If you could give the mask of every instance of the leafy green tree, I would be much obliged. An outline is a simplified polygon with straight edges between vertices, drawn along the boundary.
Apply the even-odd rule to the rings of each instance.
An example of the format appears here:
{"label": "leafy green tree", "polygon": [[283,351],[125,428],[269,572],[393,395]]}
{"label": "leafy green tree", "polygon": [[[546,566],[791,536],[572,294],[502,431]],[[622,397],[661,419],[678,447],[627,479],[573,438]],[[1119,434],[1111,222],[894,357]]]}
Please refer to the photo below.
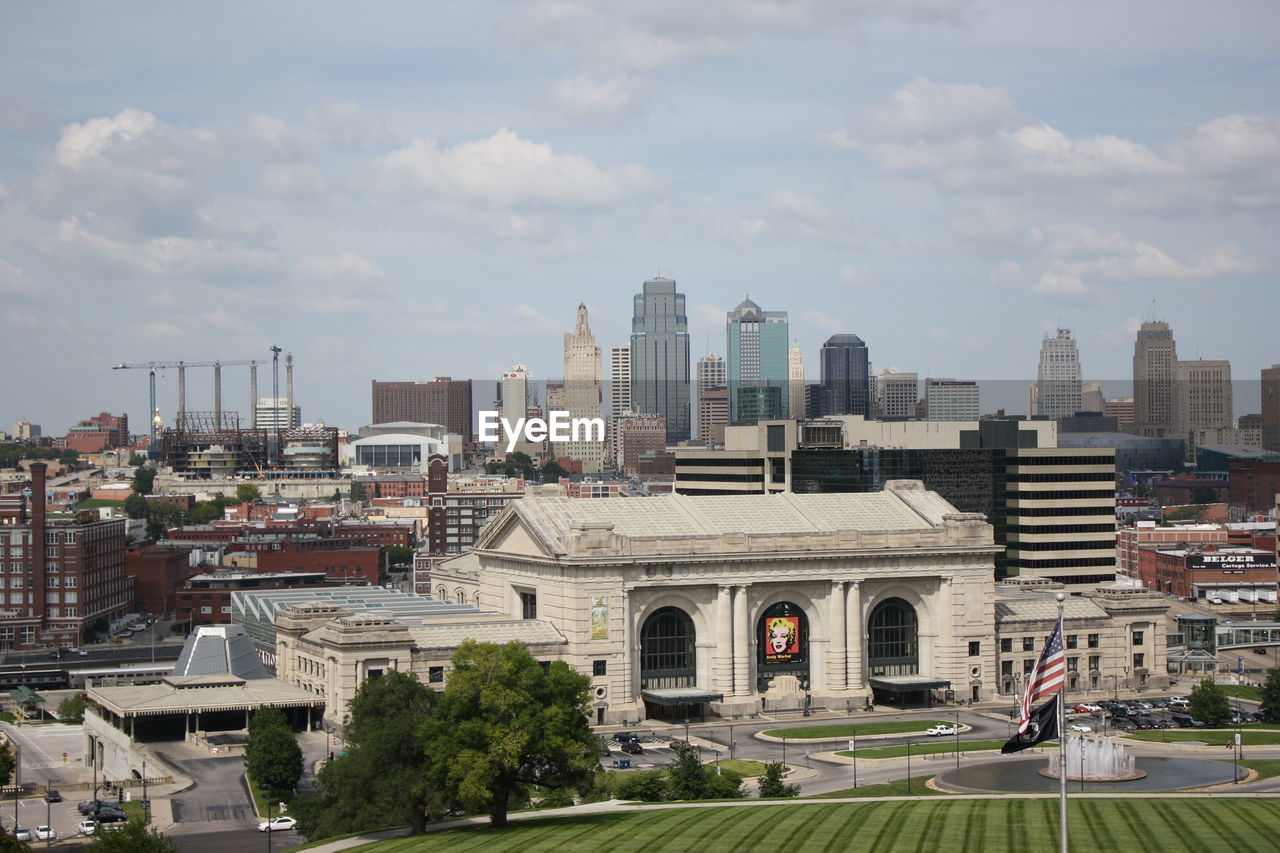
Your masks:
{"label": "leafy green tree", "polygon": [[93,843],[83,849],[89,853],[178,853],[179,847],[175,841],[162,835],[153,828],[147,826],[140,819],[134,818],[124,825],[107,832],[95,833]]}
{"label": "leafy green tree", "polygon": [[1261,690],[1261,709],[1270,721],[1280,721],[1280,667],[1274,667],[1267,670],[1267,675]]}
{"label": "leafy green tree", "polygon": [[138,467],[145,466],[146,462],[146,458],[143,454],[135,453],[131,457],[129,463],[129,467],[137,468]]}
{"label": "leafy green tree", "polygon": [[1215,503],[1218,499],[1218,492],[1212,487],[1203,486],[1192,489],[1190,500],[1192,504],[1208,504]]}
{"label": "leafy green tree", "polygon": [[335,503],[339,503],[343,498],[340,490],[336,488],[330,500]]}
{"label": "leafy green tree", "polygon": [[135,469],[132,484],[132,489],[136,494],[145,496],[152,493],[153,489],[154,481],[157,471],[158,470],[141,465]]}
{"label": "leafy green tree", "polygon": [[1193,688],[1189,698],[1191,716],[1206,723],[1213,724],[1221,723],[1230,717],[1230,708],[1228,698],[1223,688],[1216,684],[1210,679],[1205,679]]}
{"label": "leafy green tree", "polygon": [[622,777],[617,783],[616,794],[619,799],[626,800],[635,800],[647,802],[659,802],[667,799],[670,791],[669,783],[665,771],[658,770],[634,772]]}
{"label": "leafy green tree", "polygon": [[256,738],[255,748],[251,757],[246,744],[246,769],[250,777],[275,799],[286,799],[295,790],[303,769],[303,756],[293,732],[287,728],[273,727],[259,733]]}
{"label": "leafy green tree", "polygon": [[15,755],[8,741],[0,742],[0,785],[8,785],[12,781],[15,762]]}
{"label": "leafy green tree", "polygon": [[787,798],[799,796],[800,791],[799,786],[792,784],[786,784],[783,779],[785,768],[781,763],[767,763],[765,773],[760,780],[759,793],[759,798]]}
{"label": "leafy green tree", "polygon": [[590,680],[560,661],[554,661],[544,668],[521,643],[513,642],[501,646],[464,640],[452,657],[453,668],[440,703],[422,729],[428,759],[427,786],[438,807],[488,812],[495,827],[505,827],[510,802],[527,799],[531,785],[552,788],[585,785],[596,767],[596,739],[585,717]]}
{"label": "leafy green tree", "polygon": [[746,796],[746,792],[743,786],[741,774],[734,771],[723,769],[720,773],[716,772],[714,766],[708,765],[706,769],[708,776],[708,782],[705,795],[705,799],[727,799],[742,798]]}
{"label": "leafy green tree", "polygon": [[388,565],[404,565],[413,563],[415,552],[413,548],[398,546],[387,546],[386,551]]}
{"label": "leafy green tree", "polygon": [[147,518],[149,513],[148,503],[142,495],[136,492],[132,492],[125,500],[122,507],[126,514],[131,519],[138,519]]}
{"label": "leafy green tree", "polygon": [[560,478],[564,476],[568,473],[557,461],[552,460],[547,462],[541,467],[540,474],[540,481],[544,484],[557,484]]}
{"label": "leafy green tree", "polygon": [[351,483],[348,494],[349,499],[356,502],[363,502],[368,500],[367,491],[363,483],[357,480]]}
{"label": "leafy green tree", "polygon": [[6,831],[0,831],[0,853],[31,853],[32,849],[29,844],[17,840]]}
{"label": "leafy green tree", "polygon": [[425,830],[428,801],[423,779],[427,758],[418,736],[439,695],[411,675],[391,670],[379,678],[366,680],[352,697],[344,737],[348,745],[346,754],[325,764],[317,778],[317,795],[295,798],[291,811],[300,822],[300,829],[309,840],[409,823],[415,834]]}
{"label": "leafy green tree", "polygon": [[676,800],[696,800],[706,798],[707,776],[695,750],[691,747],[682,745],[677,747],[675,760],[669,768],[670,798]]}
{"label": "leafy green tree", "polygon": [[62,701],[59,705],[57,711],[57,716],[60,722],[69,723],[82,723],[88,702],[77,693]]}
{"label": "leafy green tree", "polygon": [[235,498],[237,503],[255,502],[261,498],[261,492],[257,485],[250,483],[242,483],[237,486]]}

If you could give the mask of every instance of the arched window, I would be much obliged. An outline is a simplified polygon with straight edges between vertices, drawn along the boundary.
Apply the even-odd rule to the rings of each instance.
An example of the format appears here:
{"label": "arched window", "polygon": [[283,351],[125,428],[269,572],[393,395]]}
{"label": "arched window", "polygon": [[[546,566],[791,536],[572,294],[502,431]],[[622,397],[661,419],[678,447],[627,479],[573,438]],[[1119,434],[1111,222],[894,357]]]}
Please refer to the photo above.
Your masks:
{"label": "arched window", "polygon": [[869,622],[868,663],[871,675],[882,676],[917,674],[919,670],[918,639],[918,624],[915,610],[905,601],[899,598],[890,598],[878,604],[872,612]]}
{"label": "arched window", "polygon": [[460,588],[455,591],[455,599],[456,603],[461,604],[465,604],[465,595],[462,589]]}
{"label": "arched window", "polygon": [[785,675],[796,676],[802,689],[809,690],[809,633],[806,615],[800,606],[790,602],[778,602],[766,609],[757,623],[757,691],[765,692],[774,678]]}
{"label": "arched window", "polygon": [[646,619],[641,632],[641,689],[655,689],[692,686],[696,683],[695,627],[689,615],[679,608],[668,606],[659,609]]}

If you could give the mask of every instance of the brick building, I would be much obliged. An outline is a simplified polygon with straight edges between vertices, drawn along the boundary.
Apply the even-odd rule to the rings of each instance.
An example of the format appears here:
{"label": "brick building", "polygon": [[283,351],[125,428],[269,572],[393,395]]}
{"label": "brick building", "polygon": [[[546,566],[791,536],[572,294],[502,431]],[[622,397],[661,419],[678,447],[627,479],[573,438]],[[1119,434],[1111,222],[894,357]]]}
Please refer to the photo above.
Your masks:
{"label": "brick building", "polygon": [[157,614],[173,613],[174,593],[184,585],[193,572],[189,560],[189,550],[155,545],[128,549],[125,556],[126,573],[134,579],[134,607],[142,612]]}
{"label": "brick building", "polygon": [[29,466],[32,474],[30,507],[21,495],[0,495],[0,540],[5,546],[0,565],[7,570],[0,577],[0,649],[25,649],[78,644],[126,612],[134,601],[133,582],[125,573],[125,520],[100,520],[92,512],[62,515],[49,514],[46,503],[46,466],[38,461]]}
{"label": "brick building", "polygon": [[1158,502],[1163,506],[1215,503],[1225,501],[1228,483],[1225,479],[1214,479],[1191,477],[1170,477],[1155,481],[1154,488]]}
{"label": "brick building", "polygon": [[93,453],[103,449],[127,446],[131,443],[129,434],[127,413],[117,416],[104,412],[80,422],[69,429],[64,440],[64,448],[82,453]]}
{"label": "brick building", "polygon": [[226,624],[232,621],[232,594],[237,591],[278,590],[326,586],[329,580],[323,572],[241,573],[217,572],[191,577],[187,586],[175,592],[172,606],[177,620],[192,619],[192,626],[204,624]]}
{"label": "brick building", "polygon": [[1144,567],[1142,563],[1142,549],[1158,548],[1171,546],[1222,543],[1228,543],[1229,532],[1220,524],[1188,524],[1173,526],[1157,526],[1155,522],[1140,521],[1131,527],[1121,527],[1116,534],[1117,571],[1121,574],[1138,579],[1144,588],[1155,589],[1154,563],[1150,563]]}
{"label": "brick building", "polygon": [[454,380],[450,377],[437,377],[433,381],[395,382],[372,381],[372,423],[379,424],[403,421],[443,425],[448,433],[462,436],[464,441],[471,441],[473,433],[472,418],[472,392],[470,380]]}
{"label": "brick building", "polygon": [[1204,548],[1155,550],[1150,552],[1155,578],[1154,589],[1183,598],[1226,604],[1265,602],[1276,603],[1277,565],[1275,552],[1242,548],[1208,546]]}
{"label": "brick building", "polygon": [[[623,472],[633,476],[639,475],[643,459],[646,463],[646,467],[652,469],[656,464],[652,461],[666,454],[667,440],[667,426],[665,418],[654,415],[640,415],[632,417],[623,418],[618,421],[617,441],[620,453]],[[672,471],[674,471],[674,457],[672,457]]]}
{"label": "brick building", "polygon": [[1259,459],[1235,458],[1229,461],[1228,488],[1228,501],[1233,518],[1243,518],[1249,515],[1269,512],[1276,505],[1276,497],[1280,492],[1280,455]]}

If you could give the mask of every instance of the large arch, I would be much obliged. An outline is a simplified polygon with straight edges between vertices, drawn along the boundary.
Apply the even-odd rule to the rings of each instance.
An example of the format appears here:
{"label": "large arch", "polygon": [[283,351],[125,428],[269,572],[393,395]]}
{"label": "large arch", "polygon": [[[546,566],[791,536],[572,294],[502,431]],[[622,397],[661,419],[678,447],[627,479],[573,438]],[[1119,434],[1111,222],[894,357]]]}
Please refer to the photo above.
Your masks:
{"label": "large arch", "polygon": [[867,660],[870,674],[874,677],[909,675],[918,674],[920,669],[919,621],[914,607],[902,598],[891,597],[878,602],[872,610],[868,620]]}
{"label": "large arch", "polygon": [[803,607],[791,601],[778,601],[763,609],[756,623],[756,689],[758,693],[766,693],[773,679],[782,676],[795,676],[803,690],[809,691],[811,683],[810,622]]}
{"label": "large arch", "polygon": [[640,666],[641,690],[696,686],[697,677],[696,629],[693,618],[680,607],[669,605],[654,610],[643,622],[640,634]]}

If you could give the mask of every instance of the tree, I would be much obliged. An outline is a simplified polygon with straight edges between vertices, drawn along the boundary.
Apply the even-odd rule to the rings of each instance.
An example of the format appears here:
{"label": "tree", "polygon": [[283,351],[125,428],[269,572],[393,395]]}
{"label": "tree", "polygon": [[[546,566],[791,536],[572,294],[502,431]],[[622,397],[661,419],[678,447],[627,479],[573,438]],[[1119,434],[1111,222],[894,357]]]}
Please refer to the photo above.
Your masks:
{"label": "tree", "polygon": [[1206,486],[1194,488],[1191,493],[1190,502],[1194,504],[1209,504],[1217,502],[1218,498],[1218,493],[1216,489]]}
{"label": "tree", "polygon": [[707,776],[695,750],[686,744],[677,747],[675,760],[669,768],[670,798],[674,800],[696,800],[706,798]]}
{"label": "tree", "polygon": [[366,489],[363,483],[357,481],[353,481],[349,489],[348,497],[351,501],[358,502],[363,502],[368,499]]}
{"label": "tree", "polygon": [[546,484],[557,484],[560,478],[566,475],[567,471],[556,461],[552,460],[545,463],[540,470],[541,483]]}
{"label": "tree", "polygon": [[785,767],[780,763],[769,763],[759,785],[759,798],[789,798],[798,796],[800,792],[799,785],[787,784],[783,781]]}
{"label": "tree", "polygon": [[135,469],[132,484],[132,488],[135,493],[144,496],[152,493],[154,481],[157,472],[155,468],[151,468],[141,465]]}
{"label": "tree", "polygon": [[137,468],[146,465],[146,458],[144,455],[137,453],[132,454],[128,463],[129,467]]}
{"label": "tree", "polygon": [[422,729],[428,760],[426,779],[436,806],[488,812],[495,827],[506,827],[509,802],[527,799],[531,785],[553,788],[585,785],[596,767],[596,738],[589,728],[586,713],[590,680],[559,660],[543,667],[520,642],[500,646],[465,639],[452,656],[453,668],[440,703]]}
{"label": "tree", "polygon": [[12,781],[15,762],[15,757],[12,748],[8,742],[0,742],[0,785],[8,785]]}
{"label": "tree", "polygon": [[1193,688],[1189,698],[1191,716],[1208,724],[1218,724],[1228,719],[1231,713],[1228,698],[1224,690],[1210,679],[1205,679]]}
{"label": "tree", "polygon": [[1267,675],[1261,690],[1261,708],[1269,721],[1280,721],[1280,667],[1274,667],[1267,670]]}
{"label": "tree", "polygon": [[331,497],[331,501],[335,503],[340,503],[343,498],[340,490],[336,488],[333,494]]}
{"label": "tree", "polygon": [[94,837],[93,843],[84,849],[89,853],[178,853],[179,847],[175,841],[162,835],[153,828],[147,826],[139,818],[128,821],[125,825],[108,832],[99,832]]}
{"label": "tree", "polygon": [[237,503],[250,503],[258,501],[261,497],[261,493],[259,489],[255,484],[249,483],[242,483],[237,486],[235,498]]}
{"label": "tree", "polygon": [[0,853],[31,853],[32,849],[29,844],[17,840],[6,831],[0,831]]}
{"label": "tree", "polygon": [[427,759],[418,736],[439,695],[411,675],[392,670],[377,678],[366,680],[357,690],[350,703],[344,735],[348,753],[325,764],[317,778],[317,795],[294,799],[291,812],[300,820],[300,829],[309,840],[408,823],[415,834],[425,831],[427,799],[423,778]]}
{"label": "tree", "polygon": [[82,723],[85,710],[89,703],[78,693],[62,701],[59,705],[57,711],[57,716],[60,722],[67,723]]}
{"label": "tree", "polygon": [[616,792],[618,798],[624,800],[637,800],[647,802],[657,802],[667,799],[670,789],[666,774],[659,770],[633,772],[621,778],[618,782]]}
{"label": "tree", "polygon": [[131,519],[140,519],[147,518],[149,513],[148,501],[139,493],[133,491],[125,500],[122,507],[127,516]]}
{"label": "tree", "polygon": [[265,707],[257,709],[250,721],[245,752],[245,765],[249,776],[274,798],[283,798],[294,790],[303,770],[303,762],[301,750],[281,709]]}
{"label": "tree", "polygon": [[412,564],[415,552],[412,548],[400,546],[388,546],[386,549],[387,561],[390,566]]}

